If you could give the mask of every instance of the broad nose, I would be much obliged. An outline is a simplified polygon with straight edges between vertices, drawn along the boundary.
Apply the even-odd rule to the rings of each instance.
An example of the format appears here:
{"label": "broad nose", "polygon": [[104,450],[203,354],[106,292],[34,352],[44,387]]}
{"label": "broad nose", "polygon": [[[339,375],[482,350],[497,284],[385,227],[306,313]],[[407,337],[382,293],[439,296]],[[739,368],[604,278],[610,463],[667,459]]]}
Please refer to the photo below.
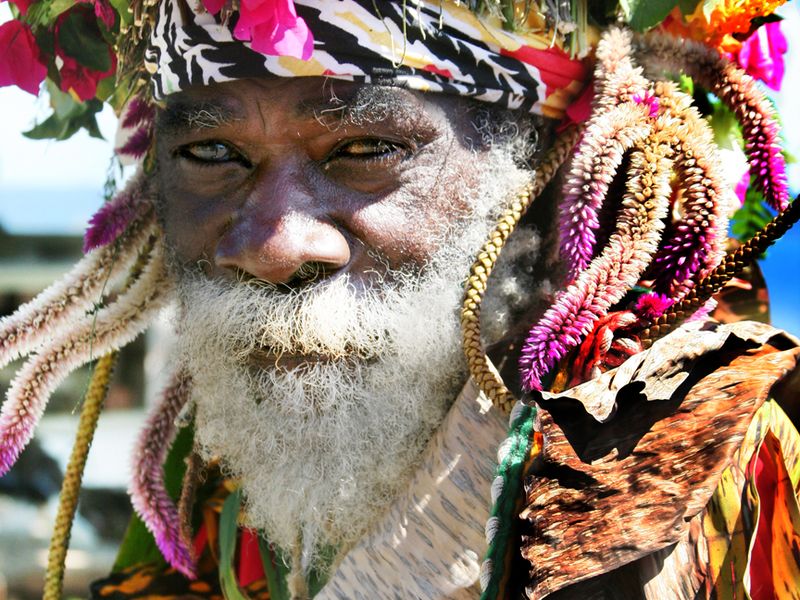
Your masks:
{"label": "broad nose", "polygon": [[351,255],[348,241],[329,215],[325,205],[315,201],[300,183],[298,174],[289,169],[274,169],[259,178],[248,199],[234,216],[232,224],[217,244],[215,260],[217,266],[234,270],[239,269],[259,279],[275,284],[288,283],[304,265],[313,263],[329,272],[341,269],[349,263]]}

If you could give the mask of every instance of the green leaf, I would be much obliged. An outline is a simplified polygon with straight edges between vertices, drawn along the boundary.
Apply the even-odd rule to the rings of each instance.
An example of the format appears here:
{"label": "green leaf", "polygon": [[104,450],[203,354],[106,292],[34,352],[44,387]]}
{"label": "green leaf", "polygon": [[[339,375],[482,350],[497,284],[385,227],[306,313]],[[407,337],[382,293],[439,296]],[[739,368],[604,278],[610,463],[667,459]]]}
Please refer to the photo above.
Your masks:
{"label": "green leaf", "polygon": [[687,16],[693,14],[697,6],[701,0],[678,0],[678,5],[682,15]]}
{"label": "green leaf", "polygon": [[731,222],[731,232],[734,237],[739,240],[745,242],[750,239],[772,219],[773,215],[763,200],[762,194],[755,189],[753,179],[746,194],[745,201],[741,208],[733,215]]}
{"label": "green leaf", "polygon": [[47,79],[46,84],[50,102],[50,105],[54,110],[55,115],[60,119],[67,119],[80,113],[85,109],[81,102],[77,101],[69,94],[60,90],[53,81]]}
{"label": "green leaf", "polygon": [[259,538],[259,552],[267,581],[270,600],[290,600],[291,596],[288,590],[287,581],[287,577],[289,570],[282,554],[275,546],[271,548],[268,542],[262,538]]}
{"label": "green leaf", "polygon": [[133,23],[133,15],[130,9],[130,5],[129,0],[110,0],[110,3],[118,14],[121,22],[121,30]]}
{"label": "green leaf", "polygon": [[[113,567],[111,572],[117,572],[138,564],[150,564],[167,566],[158,548],[152,535],[138,516],[134,515],[129,523]],[[186,465],[185,460],[191,450],[193,443],[193,428],[189,426],[180,430],[177,435],[164,464],[165,486],[170,496],[174,501],[179,498]]]}
{"label": "green leaf", "polygon": [[71,8],[77,3],[76,0],[52,0],[49,4],[50,17],[54,23],[57,17]]}
{"label": "green leaf", "polygon": [[25,137],[36,140],[43,139],[54,139],[59,141],[67,139],[80,130],[81,126],[73,119],[61,119],[55,114],[53,114],[43,122],[35,126],[30,130],[22,133]]}
{"label": "green leaf", "polygon": [[331,569],[330,568],[339,553],[336,548],[332,546],[326,546],[320,549],[318,567],[311,570],[308,577],[308,584],[309,594],[311,598],[318,594],[328,581]]}
{"label": "green leaf", "polygon": [[681,74],[679,80],[679,87],[680,91],[685,93],[690,96],[694,96],[694,82],[692,78],[685,74]]}
{"label": "green leaf", "polygon": [[72,11],[61,24],[58,35],[60,45],[65,54],[75,59],[82,65],[96,71],[105,72],[111,69],[112,64],[108,45],[103,41],[96,23],[86,18],[82,11]]}
{"label": "green leaf", "polygon": [[226,600],[248,600],[242,593],[237,583],[234,568],[234,559],[238,534],[238,519],[241,503],[241,492],[238,488],[226,498],[221,512],[219,524],[219,541],[220,549],[219,574],[221,589]]}
{"label": "green leaf", "polygon": [[620,5],[626,20],[633,30],[643,32],[661,23],[677,4],[679,0],[620,0]]}

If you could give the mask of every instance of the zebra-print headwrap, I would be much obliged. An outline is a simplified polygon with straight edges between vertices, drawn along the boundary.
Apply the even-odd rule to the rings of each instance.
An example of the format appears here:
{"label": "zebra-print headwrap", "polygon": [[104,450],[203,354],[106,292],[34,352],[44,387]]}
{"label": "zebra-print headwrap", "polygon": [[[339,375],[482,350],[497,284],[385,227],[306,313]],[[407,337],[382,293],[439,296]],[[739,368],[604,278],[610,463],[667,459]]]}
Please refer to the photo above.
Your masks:
{"label": "zebra-print headwrap", "polygon": [[367,0],[295,0],[296,10],[314,36],[314,49],[308,61],[286,56],[267,56],[252,50],[249,43],[235,39],[233,33],[237,15],[225,20],[204,10],[201,0],[165,0],[160,3],[159,12],[145,60],[152,75],[155,98],[159,99],[192,86],[270,75],[283,77],[324,76],[360,82],[400,85],[415,90],[440,92],[461,95],[559,119],[574,97],[580,93],[589,74],[582,62],[571,58],[553,42],[552,34],[509,33],[495,17],[478,17],[466,7],[447,0],[394,2]]}

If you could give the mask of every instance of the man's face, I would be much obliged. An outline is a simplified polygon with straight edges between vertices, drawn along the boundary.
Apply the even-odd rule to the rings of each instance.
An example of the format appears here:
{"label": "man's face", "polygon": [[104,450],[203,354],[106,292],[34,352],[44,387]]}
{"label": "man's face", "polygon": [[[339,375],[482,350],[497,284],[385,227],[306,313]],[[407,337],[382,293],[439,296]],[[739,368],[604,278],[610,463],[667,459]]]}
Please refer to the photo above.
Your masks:
{"label": "man's face", "polygon": [[445,230],[468,209],[462,196],[477,185],[480,169],[471,140],[477,137],[467,103],[435,95],[424,95],[395,88],[364,86],[315,78],[240,81],[213,86],[172,96],[158,121],[158,158],[165,230],[181,264],[202,264],[206,275],[233,278],[249,276],[272,283],[293,285],[304,264],[329,275],[349,272],[351,283],[362,283],[387,266],[422,265],[428,260]]}
{"label": "man's face", "polygon": [[516,167],[514,151],[482,128],[471,103],[390,88],[331,83],[319,78],[223,84],[172,98],[157,122],[160,210],[178,281],[180,358],[193,377],[196,445],[203,456],[221,458],[224,467],[242,482],[250,524],[286,551],[302,543],[305,563],[312,564],[320,547],[351,547],[380,515],[410,476],[466,376],[457,315],[467,270],[504,202],[530,178],[530,172]]}

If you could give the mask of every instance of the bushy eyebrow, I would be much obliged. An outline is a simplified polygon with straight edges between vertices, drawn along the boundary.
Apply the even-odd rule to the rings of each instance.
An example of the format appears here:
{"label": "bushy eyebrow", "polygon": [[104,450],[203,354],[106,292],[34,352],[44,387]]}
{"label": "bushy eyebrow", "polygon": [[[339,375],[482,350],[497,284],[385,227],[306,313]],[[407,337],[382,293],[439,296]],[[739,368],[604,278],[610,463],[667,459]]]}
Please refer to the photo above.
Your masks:
{"label": "bushy eyebrow", "polygon": [[350,125],[360,126],[383,122],[390,119],[394,120],[419,116],[420,107],[410,99],[409,92],[394,86],[360,85],[347,88],[343,94],[338,94],[333,87],[325,91],[325,97],[299,102],[295,114],[302,118],[314,119],[324,126],[333,129]]}
{"label": "bushy eyebrow", "polygon": [[172,134],[184,132],[216,129],[233,123],[244,118],[241,112],[228,104],[208,101],[179,101],[171,101],[159,114],[157,125],[159,131],[163,133]]}

